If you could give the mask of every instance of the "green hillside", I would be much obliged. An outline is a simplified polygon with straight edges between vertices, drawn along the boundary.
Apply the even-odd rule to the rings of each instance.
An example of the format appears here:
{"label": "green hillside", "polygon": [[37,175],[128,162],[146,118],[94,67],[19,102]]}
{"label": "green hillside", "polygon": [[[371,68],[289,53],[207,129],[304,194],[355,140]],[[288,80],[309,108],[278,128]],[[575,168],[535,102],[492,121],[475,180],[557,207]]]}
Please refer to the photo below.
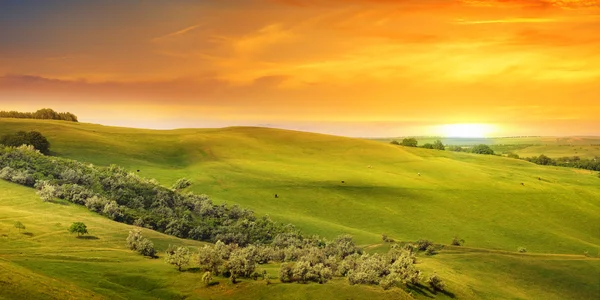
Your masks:
{"label": "green hillside", "polygon": [[[590,137],[582,136],[580,137],[510,137],[488,138],[438,138],[446,145],[455,145],[468,147],[473,145],[482,144],[488,145],[497,153],[506,153],[510,152],[518,154],[521,157],[529,157],[538,156],[542,154],[552,158],[569,157],[578,156],[581,158],[592,159],[596,157],[600,157],[600,137]],[[419,145],[426,143],[433,143],[437,138],[426,138],[417,138]],[[401,141],[404,138],[386,139],[374,139],[381,142]]]}
{"label": "green hillside", "polygon": [[[331,238],[341,233],[351,233],[363,246],[380,244],[382,232],[397,240],[410,241],[424,238],[448,245],[455,234],[466,240],[467,248],[457,252],[445,251],[431,258],[423,258],[422,267],[427,272],[435,270],[449,282],[449,290],[459,298],[517,298],[544,299],[591,298],[600,294],[600,263],[597,258],[583,256],[584,252],[596,257],[600,254],[600,180],[596,173],[575,169],[540,166],[523,161],[499,157],[400,147],[381,142],[264,128],[187,129],[166,131],[144,130],[52,121],[0,119],[0,134],[22,130],[38,130],[50,140],[53,154],[99,165],[118,164],[169,186],[182,176],[193,180],[191,191],[208,194],[217,202],[226,202],[250,208],[259,214],[269,214],[273,219],[298,225],[305,232]],[[302,293],[314,289],[327,289],[336,294],[342,289],[353,295],[352,287],[334,282],[331,286],[303,288]],[[241,297],[249,297],[255,289],[259,294],[263,289],[249,286]],[[289,285],[281,285],[278,292],[291,293]],[[518,247],[526,247],[529,254],[515,254]],[[369,286],[359,291],[370,291]]]}

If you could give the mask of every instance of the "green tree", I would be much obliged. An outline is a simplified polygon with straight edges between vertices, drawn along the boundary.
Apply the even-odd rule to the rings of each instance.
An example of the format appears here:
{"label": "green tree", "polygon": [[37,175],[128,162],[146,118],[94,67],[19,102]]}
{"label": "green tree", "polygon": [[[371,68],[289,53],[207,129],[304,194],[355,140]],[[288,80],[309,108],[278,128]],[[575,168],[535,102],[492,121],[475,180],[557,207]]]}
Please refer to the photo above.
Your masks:
{"label": "green tree", "polygon": [[49,154],[50,143],[48,141],[42,134],[36,131],[27,132],[23,131],[18,132],[13,134],[6,134],[0,138],[0,144],[7,146],[18,147],[22,145],[30,145],[44,154]]}
{"label": "green tree", "polygon": [[18,229],[20,233],[22,231],[20,230],[25,230],[26,228],[22,222],[18,221],[14,223],[14,227]]}
{"label": "green tree", "polygon": [[37,193],[40,197],[40,199],[44,202],[49,202],[53,200],[55,198],[56,194],[56,187],[46,182],[41,183],[41,187],[37,192]]}
{"label": "green tree", "polygon": [[440,141],[439,139],[435,141],[432,146],[433,146],[433,149],[440,150],[445,150],[445,147],[441,141],[441,139]]}
{"label": "green tree", "polygon": [[433,144],[429,143],[425,143],[422,147],[422,148],[429,149],[434,149],[434,148]]}
{"label": "green tree", "polygon": [[212,281],[212,273],[209,271],[208,271],[204,273],[202,277],[202,282],[203,282],[205,286],[209,286]]}
{"label": "green tree", "polygon": [[415,139],[417,138],[404,138],[401,143],[402,146],[415,147],[417,147],[418,143],[419,142]]}
{"label": "green tree", "polygon": [[395,145],[400,145],[400,143],[398,141],[394,140],[393,139],[390,143],[390,144]]}
{"label": "green tree", "polygon": [[74,222],[69,228],[69,232],[72,233],[77,233],[78,237],[81,235],[84,235],[88,233],[87,227],[84,223],[80,222]]}
{"label": "green tree", "polygon": [[483,144],[479,144],[479,145],[474,146],[471,150],[472,153],[489,155],[493,155],[494,153],[494,151],[487,145]]}
{"label": "green tree", "polygon": [[443,291],[445,287],[445,285],[443,281],[434,273],[428,278],[427,282],[434,291]]}
{"label": "green tree", "polygon": [[189,249],[185,247],[172,247],[171,245],[167,251],[166,259],[165,257],[167,263],[174,265],[178,268],[178,271],[181,271],[183,267],[189,264],[190,259],[191,255]]}
{"label": "green tree", "polygon": [[173,185],[172,189],[177,190],[182,190],[188,187],[192,184],[190,180],[185,178],[181,178],[176,181],[177,182]]}

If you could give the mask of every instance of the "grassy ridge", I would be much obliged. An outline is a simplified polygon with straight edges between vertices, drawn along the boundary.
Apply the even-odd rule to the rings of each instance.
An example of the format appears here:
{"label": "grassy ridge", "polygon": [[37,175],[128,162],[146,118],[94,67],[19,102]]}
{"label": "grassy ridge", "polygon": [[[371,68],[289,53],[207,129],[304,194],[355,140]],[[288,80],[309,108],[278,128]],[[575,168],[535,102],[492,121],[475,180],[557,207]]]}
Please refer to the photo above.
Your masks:
{"label": "grassy ridge", "polygon": [[[20,130],[39,130],[49,138],[56,155],[104,165],[118,164],[169,185],[182,176],[194,180],[191,190],[208,194],[218,202],[236,203],[284,222],[292,222],[308,233],[317,233],[330,238],[340,233],[352,233],[362,245],[380,243],[381,232],[399,240],[429,239],[447,244],[455,234],[466,240],[469,247],[486,248],[485,252],[464,249],[461,255],[443,252],[433,258],[423,258],[422,268],[427,272],[438,271],[457,298],[512,298],[535,299],[593,298],[600,293],[600,283],[595,280],[600,272],[598,259],[583,257],[584,250],[597,257],[600,246],[600,180],[594,173],[581,170],[542,166],[506,158],[398,147],[379,142],[262,128],[191,129],[167,131],[155,131],[49,121],[0,119],[0,134]],[[241,299],[271,299],[276,295],[290,299],[329,294],[347,298],[383,298],[390,297],[378,288],[357,289],[338,282],[323,286],[279,285],[268,290],[251,282],[246,282],[234,289],[210,290],[214,300],[229,294]],[[197,274],[182,273],[175,281],[174,273],[170,273],[165,292],[194,294],[193,283],[179,285],[178,280],[198,280]],[[66,271],[51,264],[43,268],[45,276],[65,278]],[[501,251],[515,252],[518,247],[526,247],[529,252],[545,253],[540,256],[513,256]],[[92,282],[77,282],[85,290],[94,289],[98,281],[93,277]],[[45,263],[17,261],[19,267],[34,268]],[[151,268],[171,272],[169,267],[160,262]],[[413,291],[418,297],[428,297],[432,294],[426,291]],[[164,282],[160,274],[151,281]],[[131,271],[140,267],[132,262]],[[109,280],[107,291],[114,290]],[[113,281],[125,280],[118,276]],[[437,294],[442,298],[452,296]]]}
{"label": "grassy ridge", "polygon": [[460,235],[471,246],[515,251],[520,245],[534,252],[581,254],[599,248],[600,242],[596,226],[600,212],[600,180],[592,173],[580,170],[539,166],[514,159],[399,147],[370,141],[262,128],[191,129],[167,131],[154,131],[48,121],[4,120],[1,124],[0,134],[18,129],[39,130],[49,138],[57,155],[104,165],[115,163],[140,172],[142,176],[156,178],[168,186],[180,177],[190,177],[195,183],[190,190],[208,194],[216,200],[239,204],[282,221],[297,224],[305,231],[331,237],[344,232],[354,234],[360,243],[378,243],[382,232],[402,241],[426,238],[448,243],[453,235]]}
{"label": "grassy ridge", "polygon": [[[131,226],[115,222],[90,212],[86,208],[68,203],[44,203],[35,194],[34,190],[0,180],[0,287],[0,299],[180,299],[184,298],[195,299],[271,299],[311,299],[334,295],[344,298],[359,297],[363,299],[407,299],[406,295],[398,290],[385,292],[377,288],[362,286],[349,286],[345,282],[338,280],[329,285],[299,285],[274,283],[267,287],[264,282],[247,280],[233,286],[218,278],[217,285],[207,288],[200,283],[201,274],[190,272],[178,273],[174,267],[166,264],[162,258],[156,259],[145,258],[127,249],[125,239]],[[152,240],[160,251],[166,249],[169,244],[184,245],[194,248],[204,244],[195,241],[183,240],[144,229],[144,235]],[[67,228],[73,221],[82,221],[87,224],[91,237],[87,239],[79,239],[67,232]],[[21,221],[27,228],[22,233],[12,227],[15,221]],[[278,266],[262,266],[273,276],[277,276]]]}

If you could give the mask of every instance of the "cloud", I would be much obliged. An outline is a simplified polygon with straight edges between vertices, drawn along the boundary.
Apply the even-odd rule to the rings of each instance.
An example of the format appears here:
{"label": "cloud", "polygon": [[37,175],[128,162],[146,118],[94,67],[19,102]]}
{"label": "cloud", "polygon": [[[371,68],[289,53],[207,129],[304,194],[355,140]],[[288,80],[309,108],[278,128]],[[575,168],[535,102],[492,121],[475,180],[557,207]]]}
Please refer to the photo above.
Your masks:
{"label": "cloud", "polygon": [[179,36],[191,31],[201,26],[201,24],[197,24],[182,29],[177,31],[166,34],[152,39],[152,41],[159,41],[170,37]]}
{"label": "cloud", "polygon": [[468,6],[493,7],[505,8],[510,7],[537,8],[547,9],[552,7],[564,9],[598,8],[600,8],[600,0],[456,0],[461,4]]}
{"label": "cloud", "polygon": [[558,19],[548,18],[507,18],[509,19],[504,19],[482,20],[468,20],[460,19],[455,21],[456,24],[471,25],[482,24],[486,24],[509,23],[545,23],[558,22]]}

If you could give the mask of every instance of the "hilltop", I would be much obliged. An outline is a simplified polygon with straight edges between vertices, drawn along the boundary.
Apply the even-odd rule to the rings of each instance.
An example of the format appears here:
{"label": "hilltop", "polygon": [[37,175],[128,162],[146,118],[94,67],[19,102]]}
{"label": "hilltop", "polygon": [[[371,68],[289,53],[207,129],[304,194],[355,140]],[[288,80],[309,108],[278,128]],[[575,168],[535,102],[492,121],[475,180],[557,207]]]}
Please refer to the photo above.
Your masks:
{"label": "hilltop", "polygon": [[[448,245],[455,235],[466,240],[469,251],[448,252],[423,260],[423,268],[440,270],[458,296],[492,298],[498,295],[527,298],[542,293],[567,296],[577,292],[584,298],[599,290],[598,284],[588,280],[600,271],[597,259],[583,257],[584,252],[597,257],[600,244],[597,227],[600,210],[600,179],[592,172],[567,168],[547,167],[509,158],[400,147],[381,142],[267,128],[237,127],[218,129],[186,129],[159,131],[41,120],[18,120],[0,119],[0,135],[20,130],[37,130],[49,139],[53,154],[99,165],[116,164],[169,186],[182,176],[193,180],[191,191],[208,194],[214,201],[240,205],[283,222],[295,224],[306,233],[333,237],[341,233],[350,233],[363,245],[369,245],[373,251],[386,248],[381,243],[381,233],[398,240],[411,241],[424,238]],[[506,287],[490,287],[489,283],[507,277],[513,278]],[[588,289],[575,289],[558,283],[571,281],[577,286],[592,284]],[[530,255],[515,254],[518,247],[526,247]],[[512,274],[515,268],[527,275]]]}

